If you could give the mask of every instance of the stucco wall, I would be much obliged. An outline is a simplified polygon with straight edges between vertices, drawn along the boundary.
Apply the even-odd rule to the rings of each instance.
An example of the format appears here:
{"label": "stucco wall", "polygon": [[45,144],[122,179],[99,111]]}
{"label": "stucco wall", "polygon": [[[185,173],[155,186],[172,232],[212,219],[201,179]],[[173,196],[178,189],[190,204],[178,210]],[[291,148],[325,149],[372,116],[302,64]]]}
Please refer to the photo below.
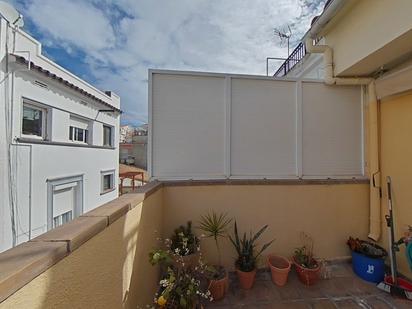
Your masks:
{"label": "stucco wall", "polygon": [[[412,144],[410,141],[412,129],[412,93],[387,100],[382,101],[381,106],[381,169],[383,196],[381,204],[382,210],[382,242],[387,249],[388,235],[384,215],[388,213],[387,198],[386,177],[391,175],[392,183],[394,213],[396,229],[396,238],[400,238],[408,225],[412,225],[412,206],[411,208],[412,195],[411,184],[412,166],[411,162],[412,154]],[[399,270],[405,275],[410,277],[412,272],[408,265],[405,257],[404,246],[402,246],[400,251],[397,256],[398,258]]]}
{"label": "stucco wall", "polygon": [[148,261],[148,253],[156,244],[157,239],[162,230],[162,190],[160,189],[130,211],[54,266],[40,275],[0,304],[0,308],[102,308],[137,308],[138,304],[142,309],[152,302],[157,285],[157,268],[151,266]]}
{"label": "stucco wall", "polygon": [[[357,3],[329,29],[325,36],[327,44],[331,46],[334,50],[334,64],[335,74],[340,74],[349,68],[374,52],[380,49],[393,40],[408,32],[412,27],[412,20],[409,15],[412,9],[412,1],[408,0],[363,0],[355,2]],[[366,72],[361,72],[360,67],[353,69],[353,73],[367,74],[369,69],[375,64],[378,69],[379,63],[376,62],[381,60],[383,64],[391,58],[401,52],[404,46],[410,46],[410,39],[406,39],[398,44],[396,50],[388,50],[387,54],[382,51],[377,56],[372,63],[363,62]]]}
{"label": "stucco wall", "polygon": [[[236,218],[240,232],[256,231],[265,224],[269,224],[269,228],[261,238],[260,243],[276,237],[275,242],[266,253],[275,252],[287,256],[291,256],[295,248],[300,245],[300,230],[310,233],[315,241],[315,250],[316,256],[324,258],[332,258],[350,255],[345,242],[349,235],[366,238],[368,230],[368,214],[369,193],[367,184],[338,184],[334,185],[218,185],[196,186],[173,186],[164,188],[164,214],[163,218],[164,235],[169,236],[177,226],[191,220],[196,224],[201,215],[211,210],[218,212],[227,212],[229,216]],[[232,270],[235,255],[232,245],[225,239],[222,244],[223,252],[223,263]],[[211,240],[207,240],[202,243],[206,259],[212,262],[216,262],[216,250]]]}

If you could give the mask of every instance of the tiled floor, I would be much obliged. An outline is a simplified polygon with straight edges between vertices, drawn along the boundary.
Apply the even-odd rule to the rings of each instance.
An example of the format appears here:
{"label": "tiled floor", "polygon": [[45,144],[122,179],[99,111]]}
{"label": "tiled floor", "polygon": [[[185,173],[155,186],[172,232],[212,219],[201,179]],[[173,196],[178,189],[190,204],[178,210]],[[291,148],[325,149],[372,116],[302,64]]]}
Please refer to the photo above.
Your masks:
{"label": "tiled floor", "polygon": [[269,270],[259,272],[255,283],[252,289],[247,291],[239,289],[235,275],[231,273],[231,284],[228,292],[226,296],[223,300],[214,302],[206,305],[205,309],[248,308],[268,309],[273,308],[299,309],[307,308],[319,309],[340,308],[374,308],[378,309],[389,308],[412,308],[412,303],[405,300],[393,298],[389,295],[377,289],[375,285],[362,280],[355,276],[352,271],[350,264],[338,264],[334,265],[326,266],[330,279],[323,279],[315,285],[308,287],[302,284],[298,279],[296,273],[292,270],[289,277],[288,282],[285,287],[278,287],[273,284],[271,280]]}

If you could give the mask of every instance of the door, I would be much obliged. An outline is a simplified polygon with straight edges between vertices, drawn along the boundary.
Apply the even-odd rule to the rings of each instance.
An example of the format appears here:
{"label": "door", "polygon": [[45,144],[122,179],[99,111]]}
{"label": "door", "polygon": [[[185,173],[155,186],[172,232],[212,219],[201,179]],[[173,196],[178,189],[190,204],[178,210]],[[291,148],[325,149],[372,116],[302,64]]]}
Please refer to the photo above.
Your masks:
{"label": "door", "polygon": [[83,176],[75,176],[71,177],[48,180],[48,216],[47,220],[48,230],[55,228],[63,224],[68,222],[82,214],[83,210]]}

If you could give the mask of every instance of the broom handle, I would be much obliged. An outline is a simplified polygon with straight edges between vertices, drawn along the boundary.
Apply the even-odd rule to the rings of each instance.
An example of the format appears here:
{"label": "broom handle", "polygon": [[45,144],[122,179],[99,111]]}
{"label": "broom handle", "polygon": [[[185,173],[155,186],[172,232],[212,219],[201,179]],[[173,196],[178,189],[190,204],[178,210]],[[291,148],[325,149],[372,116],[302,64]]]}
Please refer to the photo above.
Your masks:
{"label": "broom handle", "polygon": [[387,218],[387,224],[389,228],[390,255],[391,261],[391,271],[393,280],[393,284],[396,285],[397,283],[397,270],[396,255],[396,251],[394,245],[394,222],[393,217],[392,202],[391,181],[391,180],[390,176],[387,177],[387,181],[388,201],[389,215]]}

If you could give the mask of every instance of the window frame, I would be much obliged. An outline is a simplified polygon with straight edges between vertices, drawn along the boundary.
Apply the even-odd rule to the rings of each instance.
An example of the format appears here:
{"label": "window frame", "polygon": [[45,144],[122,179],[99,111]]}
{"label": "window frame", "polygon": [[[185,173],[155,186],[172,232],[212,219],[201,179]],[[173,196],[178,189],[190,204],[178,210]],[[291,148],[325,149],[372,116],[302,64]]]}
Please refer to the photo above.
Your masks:
{"label": "window frame", "polygon": [[[103,143],[102,143],[104,147],[113,147],[114,143],[113,133],[114,131],[113,126],[108,125],[104,124],[103,125]],[[105,128],[106,128],[110,129],[109,144],[106,144],[105,141]]]}
{"label": "window frame", "polygon": [[[69,125],[69,141],[74,143],[85,144],[89,144],[89,139],[90,141],[89,134],[90,134],[88,129],[84,129],[71,125]],[[83,140],[80,140],[76,139],[76,135],[77,137],[79,132],[75,132],[78,130],[82,130],[83,132]]]}
{"label": "window frame", "polygon": [[[115,170],[116,169],[111,169],[113,170],[109,170],[101,171],[101,185],[100,194],[102,195],[113,191],[116,189]],[[111,184],[110,188],[106,189],[104,187],[104,182],[105,176],[109,176],[110,174],[111,178]]]}
{"label": "window frame", "polygon": [[[21,126],[20,131],[21,137],[30,139],[47,140],[47,133],[48,125],[47,121],[48,117],[48,108],[39,104],[38,104],[26,99],[23,99],[21,113],[20,119],[21,123]],[[24,107],[27,107],[32,109],[42,111],[41,130],[41,135],[28,134],[24,134],[23,131],[23,125]]]}

